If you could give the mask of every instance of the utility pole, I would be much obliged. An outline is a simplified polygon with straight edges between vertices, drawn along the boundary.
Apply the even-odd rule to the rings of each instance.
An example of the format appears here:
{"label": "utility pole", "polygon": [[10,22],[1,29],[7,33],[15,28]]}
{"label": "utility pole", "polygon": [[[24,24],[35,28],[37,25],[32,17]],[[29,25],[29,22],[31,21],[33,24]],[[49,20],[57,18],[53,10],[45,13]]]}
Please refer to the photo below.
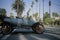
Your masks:
{"label": "utility pole", "polygon": [[40,17],[40,0],[39,1],[39,13],[38,20],[40,21],[41,20]]}
{"label": "utility pole", "polygon": [[43,23],[44,21],[44,0],[43,1]]}
{"label": "utility pole", "polygon": [[40,0],[39,1],[39,19],[40,17]]}
{"label": "utility pole", "polygon": [[51,18],[52,18],[51,9],[51,1],[49,0],[49,13]]}

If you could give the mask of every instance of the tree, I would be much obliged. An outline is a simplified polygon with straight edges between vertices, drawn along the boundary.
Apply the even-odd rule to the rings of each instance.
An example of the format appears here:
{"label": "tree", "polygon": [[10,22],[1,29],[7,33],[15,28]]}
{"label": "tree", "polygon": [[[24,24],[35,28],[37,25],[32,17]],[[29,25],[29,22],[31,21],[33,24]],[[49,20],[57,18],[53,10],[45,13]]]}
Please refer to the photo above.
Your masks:
{"label": "tree", "polygon": [[32,1],[31,8],[33,8],[34,2],[35,1]]}
{"label": "tree", "polygon": [[47,12],[45,12],[44,16],[43,14],[44,18],[44,19],[49,18],[50,18],[50,14]]}
{"label": "tree", "polygon": [[23,13],[25,3],[21,0],[15,0],[15,1],[12,6],[13,9],[16,10],[17,14],[18,17],[22,17],[22,11]]}
{"label": "tree", "polygon": [[44,21],[44,23],[49,25],[53,23],[52,18],[46,18]]}
{"label": "tree", "polygon": [[[0,26],[3,20],[3,17],[7,16],[6,15],[6,10],[4,8],[0,8]],[[1,18],[1,16],[2,16],[2,17]]]}
{"label": "tree", "polygon": [[34,1],[32,1],[31,5],[31,9],[32,13],[34,13],[33,8],[34,5]]}
{"label": "tree", "polygon": [[29,10],[27,12],[27,18],[29,18],[29,13],[31,9],[29,7]]}
{"label": "tree", "polygon": [[38,2],[38,0],[34,0],[37,2]]}
{"label": "tree", "polygon": [[[54,19],[54,25],[59,25],[60,23],[60,19],[56,19],[55,21]],[[54,18],[57,17],[59,17],[59,14],[55,12],[52,13],[52,14]]]}
{"label": "tree", "polygon": [[37,7],[38,3],[37,5],[38,1],[39,0],[35,0],[36,2],[36,9],[37,11]]}
{"label": "tree", "polygon": [[32,18],[32,16],[30,16],[29,19],[30,21]]}
{"label": "tree", "polygon": [[36,17],[35,18],[37,21],[38,13],[36,13],[32,15],[34,16],[32,17]]}
{"label": "tree", "polygon": [[47,12],[45,12],[44,17],[44,23],[47,24],[52,24],[52,18],[50,18],[50,14]]}
{"label": "tree", "polygon": [[59,15],[55,12],[52,13],[53,17],[58,17]]}
{"label": "tree", "polygon": [[0,8],[0,15],[5,16],[6,16],[6,10],[4,8]]}

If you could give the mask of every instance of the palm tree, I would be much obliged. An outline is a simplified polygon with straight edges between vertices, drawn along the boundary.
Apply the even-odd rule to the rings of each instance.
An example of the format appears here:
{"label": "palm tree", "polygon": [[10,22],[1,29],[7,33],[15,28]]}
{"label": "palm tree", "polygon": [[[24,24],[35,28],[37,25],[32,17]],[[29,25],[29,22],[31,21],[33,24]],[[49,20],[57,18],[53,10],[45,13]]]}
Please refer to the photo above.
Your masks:
{"label": "palm tree", "polygon": [[31,10],[33,14],[33,11],[34,1],[32,1],[31,6]]}
{"label": "palm tree", "polygon": [[31,8],[33,8],[34,2],[35,1],[32,1]]}
{"label": "palm tree", "polygon": [[37,5],[38,1],[39,0],[35,0],[36,4],[36,9],[37,11],[37,7],[38,3]]}
{"label": "palm tree", "polygon": [[27,18],[29,18],[29,13],[31,9],[29,7],[29,10],[27,12]]}
{"label": "palm tree", "polygon": [[55,12],[53,12],[52,15],[54,17],[59,17],[59,14]]}
{"label": "palm tree", "polygon": [[5,16],[6,16],[6,9],[2,8],[0,8],[0,15]]}
{"label": "palm tree", "polygon": [[33,15],[37,21],[38,13],[36,13],[34,14]]}
{"label": "palm tree", "polygon": [[12,6],[13,9],[16,10],[17,13],[17,17],[21,17],[22,13],[24,9],[24,5],[25,5],[23,1],[21,0],[15,0],[15,1]]}

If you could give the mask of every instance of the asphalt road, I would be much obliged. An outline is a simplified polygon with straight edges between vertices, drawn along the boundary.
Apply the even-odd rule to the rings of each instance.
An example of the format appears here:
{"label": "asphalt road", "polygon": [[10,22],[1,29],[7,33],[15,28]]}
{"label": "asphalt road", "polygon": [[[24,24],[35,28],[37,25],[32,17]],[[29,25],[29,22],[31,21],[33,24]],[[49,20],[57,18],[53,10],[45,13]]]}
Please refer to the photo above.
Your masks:
{"label": "asphalt road", "polygon": [[[13,33],[6,35],[1,36],[0,39],[1,40],[60,40],[60,35],[53,34],[51,33],[45,32],[42,34],[37,34],[32,31],[32,30],[21,29],[17,29],[13,31]],[[46,31],[47,31],[47,30],[46,29]]]}

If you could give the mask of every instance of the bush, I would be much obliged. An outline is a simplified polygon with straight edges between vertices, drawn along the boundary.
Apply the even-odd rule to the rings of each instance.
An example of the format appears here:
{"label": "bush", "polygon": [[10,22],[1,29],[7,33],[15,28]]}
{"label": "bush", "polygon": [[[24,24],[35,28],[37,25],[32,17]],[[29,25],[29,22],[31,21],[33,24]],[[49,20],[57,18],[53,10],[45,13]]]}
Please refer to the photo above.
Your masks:
{"label": "bush", "polygon": [[53,21],[52,22],[52,18],[48,18],[44,19],[44,24],[49,25],[51,25]]}

